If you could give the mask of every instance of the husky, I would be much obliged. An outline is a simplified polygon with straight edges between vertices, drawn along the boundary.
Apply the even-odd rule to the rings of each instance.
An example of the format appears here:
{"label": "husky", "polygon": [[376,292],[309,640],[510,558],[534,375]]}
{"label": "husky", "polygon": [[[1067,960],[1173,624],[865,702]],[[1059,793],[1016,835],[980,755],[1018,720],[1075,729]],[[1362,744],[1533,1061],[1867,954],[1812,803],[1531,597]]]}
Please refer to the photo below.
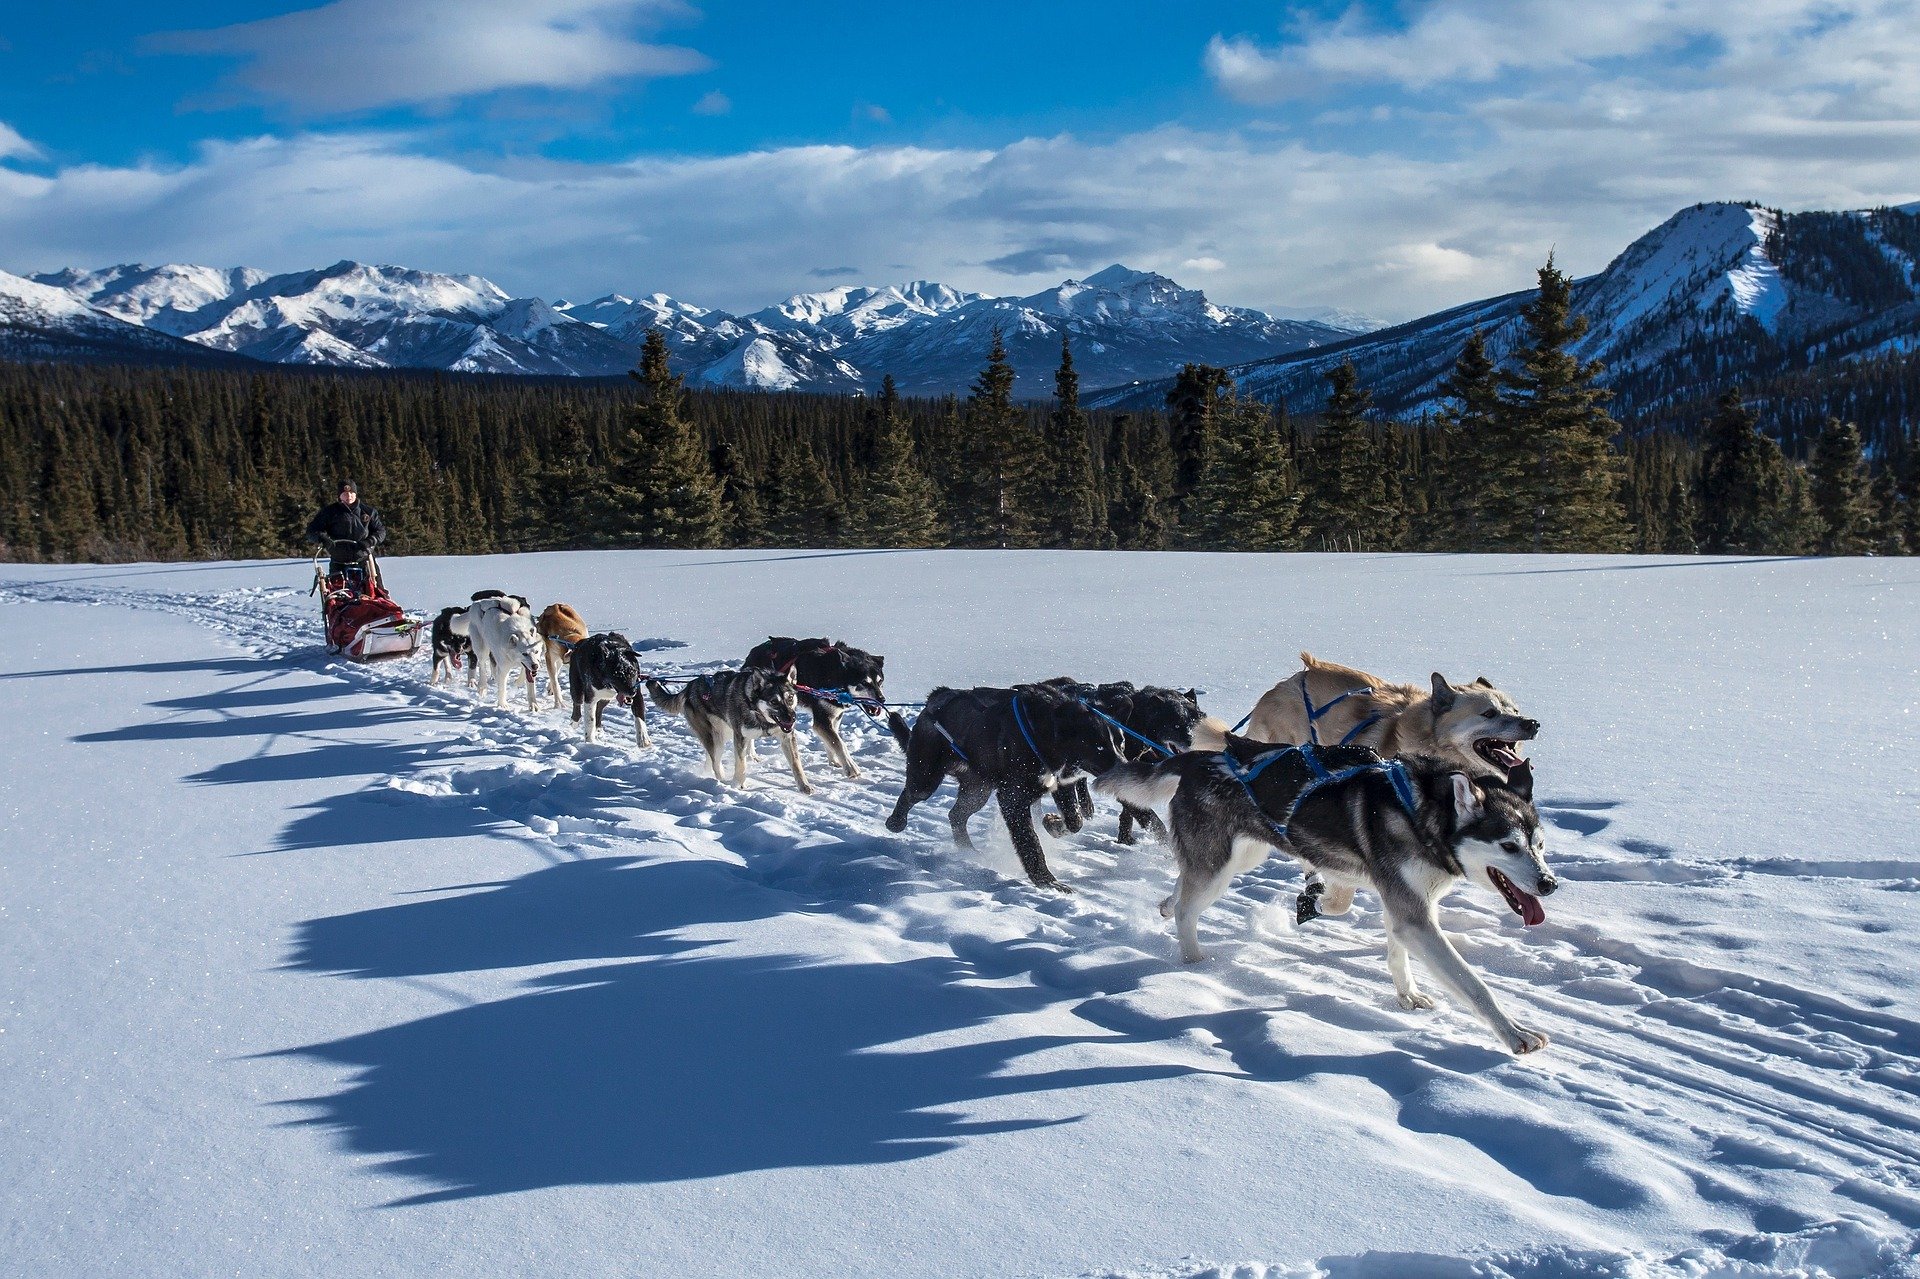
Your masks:
{"label": "husky", "polygon": [[1558,882],[1547,866],[1539,820],[1532,802],[1532,768],[1524,761],[1506,776],[1471,776],[1446,761],[1416,756],[1388,762],[1362,747],[1279,747],[1231,736],[1226,752],[1192,752],[1158,763],[1123,764],[1095,782],[1095,789],[1143,807],[1167,802],[1179,879],[1176,891],[1160,904],[1161,913],[1174,919],[1184,962],[1204,959],[1197,937],[1197,917],[1227,889],[1234,876],[1262,864],[1275,849],[1289,853],[1339,888],[1370,887],[1380,896],[1388,930],[1387,961],[1401,1004],[1408,1009],[1430,1009],[1435,1003],[1417,984],[1408,958],[1414,955],[1458,999],[1470,1006],[1512,1052],[1522,1054],[1546,1046],[1547,1036],[1510,1020],[1438,926],[1439,899],[1463,880],[1495,892],[1529,927],[1545,921],[1541,898],[1555,891]]}
{"label": "husky", "polygon": [[[444,674],[448,683],[452,683],[453,673],[461,668],[463,655],[471,656],[472,648],[467,635],[466,607],[450,606],[442,609],[431,625],[432,670],[429,687],[439,685]],[[470,665],[467,672],[468,686],[472,687],[473,671]]]}
{"label": "husky", "polygon": [[[1053,685],[1031,684],[1009,688],[935,689],[911,729],[897,712],[889,713],[888,725],[907,758],[903,790],[885,825],[895,833],[904,831],[911,808],[932,795],[949,775],[956,779],[960,789],[949,819],[955,845],[972,849],[966,823],[992,795],[998,797],[1002,815],[1029,880],[1039,888],[1070,892],[1051,872],[1033,825],[1033,807],[1044,797],[1108,770],[1122,760],[1114,730],[1079,700]],[[1082,820],[1077,802],[1060,805],[1065,829],[1079,831]]]}
{"label": "husky", "polygon": [[528,711],[537,709],[535,693],[536,663],[542,642],[534,627],[530,611],[514,596],[488,596],[472,604],[465,615],[468,637],[473,649],[475,675],[483,686],[490,681],[494,684],[495,706],[504,709],[507,684],[515,663],[525,673]]}
{"label": "husky", "polygon": [[1421,755],[1446,761],[1472,776],[1508,771],[1521,763],[1520,743],[1537,738],[1540,722],[1522,715],[1511,697],[1482,677],[1467,685],[1454,685],[1434,671],[1427,690],[1413,684],[1392,684],[1362,671],[1324,661],[1302,651],[1303,669],[1271,689],[1257,701],[1246,734],[1257,741],[1281,744],[1353,744],[1366,746],[1385,756]]}
{"label": "husky", "polygon": [[810,711],[812,727],[832,758],[850,780],[862,775],[849,756],[837,726],[848,703],[833,693],[844,692],[849,698],[875,703],[883,701],[884,657],[823,638],[772,637],[751,650],[742,665],[792,673],[799,688],[799,702]]}
{"label": "husky", "polygon": [[715,780],[722,780],[721,754],[730,735],[734,753],[733,786],[744,787],[747,773],[748,741],[768,736],[777,738],[792,770],[797,788],[805,794],[814,790],[805,773],[794,732],[798,702],[793,673],[779,673],[762,668],[749,667],[741,670],[717,672],[693,678],[677,693],[670,692],[657,680],[648,678],[645,688],[661,711],[683,716],[707,753]]}
{"label": "husky", "polygon": [[568,651],[588,636],[588,628],[576,610],[566,603],[554,603],[546,607],[537,618],[535,628],[542,639],[553,709],[560,707],[560,684],[558,670],[561,665],[568,665]]}
{"label": "husky", "polygon": [[[1482,676],[1469,685],[1454,685],[1434,671],[1426,691],[1413,684],[1392,684],[1359,670],[1324,661],[1302,651],[1303,669],[1263,694],[1250,717],[1247,733],[1254,740],[1282,744],[1351,744],[1369,747],[1384,756],[1420,755],[1440,759],[1473,777],[1504,776],[1522,762],[1519,743],[1537,738],[1540,722],[1522,715],[1513,699]],[[1338,915],[1350,908],[1352,892],[1336,887],[1321,897],[1312,878],[1301,905],[1301,922],[1318,914]]]}
{"label": "husky", "polygon": [[634,716],[636,744],[644,750],[652,746],[645,720],[645,701],[641,694],[642,675],[639,658],[629,641],[617,631],[585,637],[573,646],[568,656],[569,686],[572,702],[572,720],[582,722],[585,741],[595,742],[609,700],[631,708]]}
{"label": "husky", "polygon": [[[1194,749],[1223,749],[1228,728],[1222,721],[1205,715],[1198,706],[1198,691],[1136,686],[1126,680],[1090,686],[1062,676],[1045,682],[1077,697],[1122,726],[1117,740],[1123,760],[1138,762]],[[1138,825],[1163,842],[1167,833],[1157,814],[1122,803],[1116,842],[1129,846],[1135,842],[1134,827]],[[1092,816],[1092,802],[1087,782],[1082,780],[1056,796],[1057,803],[1077,805],[1082,824]],[[1064,827],[1063,817],[1049,815],[1046,821],[1049,832],[1057,836]]]}

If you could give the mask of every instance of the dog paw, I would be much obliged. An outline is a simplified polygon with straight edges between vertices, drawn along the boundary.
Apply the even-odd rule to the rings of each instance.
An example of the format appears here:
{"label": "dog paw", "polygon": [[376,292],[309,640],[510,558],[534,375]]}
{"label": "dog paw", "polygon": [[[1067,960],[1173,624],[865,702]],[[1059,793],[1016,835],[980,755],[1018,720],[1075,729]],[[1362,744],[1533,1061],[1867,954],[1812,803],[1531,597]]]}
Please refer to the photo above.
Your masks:
{"label": "dog paw", "polygon": [[1049,878],[1034,881],[1035,886],[1050,891],[1066,895],[1071,895],[1075,892],[1072,887],[1054,878]]}
{"label": "dog paw", "polygon": [[1047,833],[1054,838],[1062,838],[1067,831],[1066,821],[1057,814],[1049,813],[1043,816],[1042,824]]}
{"label": "dog paw", "polygon": [[815,788],[810,783],[802,783],[797,787],[801,793],[810,795],[815,792]]}
{"label": "dog paw", "polygon": [[885,822],[886,827],[891,833],[902,833],[907,827],[907,821],[904,816],[896,815],[890,815]]}
{"label": "dog paw", "polygon": [[1403,1008],[1412,1011],[1430,1010],[1437,1007],[1436,1001],[1432,997],[1416,991],[1399,994],[1399,1002]]}
{"label": "dog paw", "polygon": [[1202,962],[1207,958],[1204,951],[1197,949],[1189,951],[1183,948],[1181,954],[1181,963],[1186,964],[1196,964]]}
{"label": "dog paw", "polygon": [[1300,893],[1296,899],[1296,926],[1301,926],[1320,916],[1319,898],[1324,889],[1323,885],[1313,884],[1307,890]]}
{"label": "dog paw", "polygon": [[857,767],[849,766],[845,771],[845,775],[849,780],[861,778],[863,775]]}
{"label": "dog paw", "polygon": [[1161,901],[1158,908],[1160,915],[1164,918],[1173,918],[1175,903],[1175,897],[1171,895]]}
{"label": "dog paw", "polygon": [[1136,837],[1130,832],[1125,834],[1117,835],[1116,842],[1122,845],[1130,846],[1136,844]]}
{"label": "dog paw", "polygon": [[1545,1034],[1517,1025],[1513,1025],[1508,1040],[1509,1046],[1516,1055],[1523,1055],[1546,1047],[1550,1040]]}

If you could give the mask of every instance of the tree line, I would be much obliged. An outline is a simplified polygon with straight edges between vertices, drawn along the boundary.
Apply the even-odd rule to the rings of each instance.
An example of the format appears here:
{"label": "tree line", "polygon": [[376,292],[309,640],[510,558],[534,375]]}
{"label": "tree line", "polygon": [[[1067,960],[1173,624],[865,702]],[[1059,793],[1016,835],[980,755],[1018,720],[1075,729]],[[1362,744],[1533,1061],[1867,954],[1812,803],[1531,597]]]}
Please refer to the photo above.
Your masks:
{"label": "tree line", "polygon": [[876,396],[781,395],[686,388],[656,332],[626,384],[303,371],[160,370],[78,365],[0,365],[0,558],[90,560],[274,557],[296,551],[306,519],[346,475],[384,515],[396,553],[461,553],[601,547],[827,546],[1903,554],[1920,551],[1920,452],[1909,430],[1883,431],[1870,451],[1851,424],[1834,416],[1794,452],[1738,393],[1723,397],[1705,422],[1628,429],[1609,415],[1599,366],[1570,354],[1586,323],[1572,312],[1570,281],[1549,260],[1526,312],[1526,339],[1501,363],[1472,335],[1446,381],[1447,409],[1419,422],[1380,421],[1351,363],[1332,370],[1324,410],[1307,419],[1239,394],[1224,369],[1185,365],[1157,413],[1088,412],[1066,339],[1049,400],[1023,402],[997,335],[967,396],[909,400],[886,379]]}

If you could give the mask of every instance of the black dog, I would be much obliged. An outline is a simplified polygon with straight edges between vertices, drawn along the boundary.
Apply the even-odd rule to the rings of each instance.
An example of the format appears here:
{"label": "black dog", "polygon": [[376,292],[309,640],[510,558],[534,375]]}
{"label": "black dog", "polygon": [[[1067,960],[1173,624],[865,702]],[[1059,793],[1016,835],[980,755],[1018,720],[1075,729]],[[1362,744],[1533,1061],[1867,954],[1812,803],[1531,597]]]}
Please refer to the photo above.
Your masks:
{"label": "black dog", "polygon": [[[751,650],[742,665],[792,673],[799,687],[798,699],[811,713],[813,730],[826,746],[830,756],[850,779],[862,775],[849,757],[837,727],[848,702],[836,695],[842,691],[851,699],[876,703],[883,701],[884,657],[823,638],[771,637]],[[833,690],[827,695],[804,690]]]}
{"label": "black dog", "polygon": [[580,722],[585,708],[584,736],[587,742],[595,741],[609,700],[631,708],[634,716],[636,742],[641,749],[652,746],[645,720],[645,701],[640,692],[642,674],[638,655],[624,636],[616,632],[591,635],[574,646],[568,657],[568,670],[574,722]]}
{"label": "black dog", "polygon": [[[1153,686],[1137,687],[1126,680],[1090,686],[1062,676],[1045,682],[1118,722],[1126,731],[1117,733],[1123,759],[1130,762],[1152,761],[1193,749],[1220,749],[1225,743],[1226,725],[1205,715],[1197,703],[1198,690],[1179,690]],[[1164,842],[1166,829],[1155,812],[1122,802],[1117,841],[1122,844],[1135,843],[1133,828],[1137,823]],[[1055,796],[1063,817],[1047,817],[1049,833],[1059,834],[1054,823],[1062,821],[1069,806],[1077,807],[1077,823],[1082,824],[1092,816],[1092,797],[1085,779]]]}
{"label": "black dog", "polygon": [[467,611],[465,607],[448,606],[441,611],[431,625],[431,650],[433,662],[429,686],[438,684],[444,672],[450,684],[453,672],[460,669],[463,656],[471,656],[471,645],[463,629],[456,632],[456,618],[464,618]]}
{"label": "black dog", "polygon": [[521,605],[522,609],[532,614],[531,606],[526,597],[506,592],[496,589],[485,589],[472,593],[470,600],[475,603],[488,598],[513,598]]}
{"label": "black dog", "polygon": [[[1012,688],[935,689],[911,730],[896,712],[887,721],[907,757],[904,787],[886,826],[896,833],[904,829],[910,809],[933,794],[948,775],[956,778],[960,790],[949,819],[956,845],[971,849],[966,822],[995,794],[1022,864],[1034,885],[1064,892],[1071,891],[1051,873],[1032,821],[1032,808],[1041,798],[1111,769],[1121,758],[1114,730],[1077,699],[1049,685],[1023,685]],[[1062,806],[1066,828],[1080,829],[1078,803]]]}

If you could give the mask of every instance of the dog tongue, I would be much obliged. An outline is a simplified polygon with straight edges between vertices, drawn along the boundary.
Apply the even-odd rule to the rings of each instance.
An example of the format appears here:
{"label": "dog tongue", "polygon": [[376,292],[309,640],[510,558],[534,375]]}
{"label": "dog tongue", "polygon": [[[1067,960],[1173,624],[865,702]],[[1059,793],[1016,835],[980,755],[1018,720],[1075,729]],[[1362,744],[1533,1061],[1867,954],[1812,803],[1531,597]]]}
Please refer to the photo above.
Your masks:
{"label": "dog tongue", "polygon": [[1544,923],[1546,919],[1544,908],[1539,898],[1520,889],[1515,885],[1512,889],[1522,906],[1523,925],[1530,927]]}
{"label": "dog tongue", "polygon": [[628,695],[616,693],[618,704],[624,707],[630,705],[631,699]]}

